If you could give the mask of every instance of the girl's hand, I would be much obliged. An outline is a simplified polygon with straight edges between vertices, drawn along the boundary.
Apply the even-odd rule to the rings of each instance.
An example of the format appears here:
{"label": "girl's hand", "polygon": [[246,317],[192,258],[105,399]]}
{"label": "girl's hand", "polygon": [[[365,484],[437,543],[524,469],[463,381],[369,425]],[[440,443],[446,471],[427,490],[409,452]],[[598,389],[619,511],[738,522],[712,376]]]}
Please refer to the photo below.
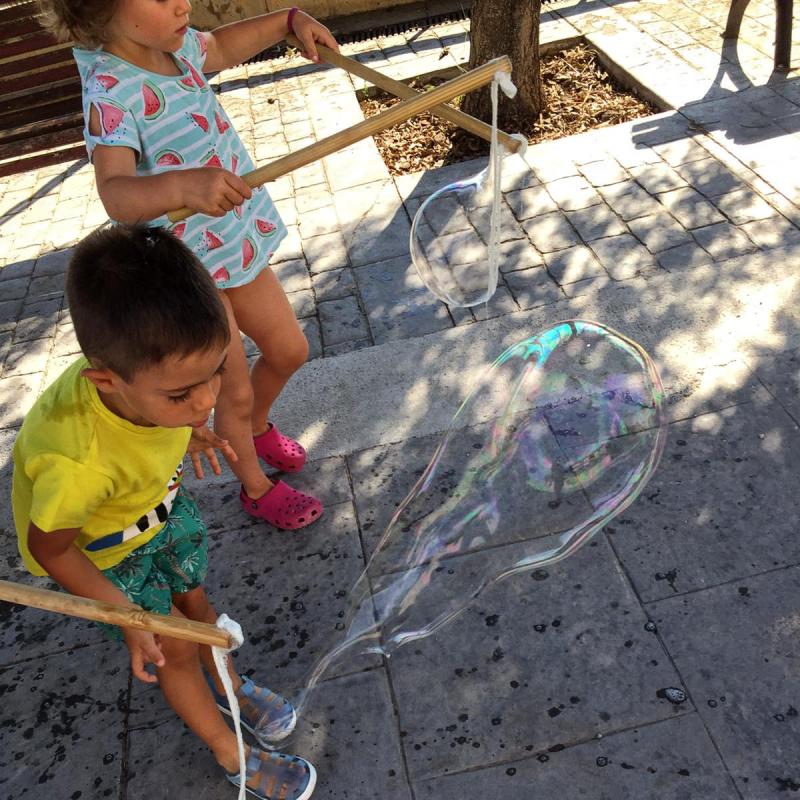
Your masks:
{"label": "girl's hand", "polygon": [[128,628],[122,628],[123,635],[129,650],[132,671],[134,676],[146,683],[157,683],[157,677],[145,669],[146,664],[151,663],[159,667],[163,667],[166,661],[159,644],[157,636],[150,632]]}
{"label": "girl's hand", "polygon": [[205,454],[214,474],[218,475],[222,472],[215,449],[219,450],[229,462],[236,462],[238,458],[235,452],[226,440],[221,439],[217,434],[210,430],[206,425],[200,428],[193,428],[187,451],[191,459],[196,477],[201,480],[204,476],[201,458],[201,454]]}
{"label": "girl's hand", "polygon": [[181,195],[181,205],[204,214],[218,217],[223,216],[252,195],[252,191],[242,178],[227,170],[216,167],[202,167],[176,171],[171,173],[179,183],[179,191]]}
{"label": "girl's hand", "polygon": [[329,29],[309,15],[301,11],[297,11],[292,21],[293,32],[303,45],[302,56],[314,62],[320,61],[316,46],[318,42],[339,53],[339,46]]}

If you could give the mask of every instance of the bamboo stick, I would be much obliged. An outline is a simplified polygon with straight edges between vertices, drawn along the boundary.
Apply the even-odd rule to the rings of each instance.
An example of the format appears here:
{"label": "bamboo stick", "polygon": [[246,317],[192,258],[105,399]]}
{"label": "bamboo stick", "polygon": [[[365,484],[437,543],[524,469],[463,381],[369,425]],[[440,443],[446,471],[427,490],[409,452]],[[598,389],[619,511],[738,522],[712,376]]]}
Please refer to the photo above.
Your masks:
{"label": "bamboo stick", "polygon": [[152,632],[163,636],[191,641],[200,644],[226,648],[231,647],[228,634],[216,626],[179,617],[149,613],[137,607],[93,600],[72,595],[62,592],[39,588],[0,579],[0,600],[100,622]]}
{"label": "bamboo stick", "polygon": [[[325,46],[317,44],[317,50],[323,60],[369,82],[374,85],[403,99],[408,99],[421,94],[404,83],[386,76],[354,59],[344,56]],[[447,105],[442,105],[430,109],[430,112],[486,140],[491,141],[492,126]],[[522,143],[503,131],[498,130],[498,141],[509,152],[516,153]],[[302,44],[296,37],[289,35],[286,40],[291,46],[302,49]]]}
{"label": "bamboo stick", "polygon": [[[405,100],[376,116],[365,120],[337,133],[252,171],[242,176],[249,187],[254,188],[310,163],[412,117],[429,110],[452,99],[489,83],[498,70],[511,73],[511,62],[507,56],[502,56],[426,92],[417,94],[413,98]],[[193,210],[184,208],[167,214],[170,222],[178,222],[194,214]]]}

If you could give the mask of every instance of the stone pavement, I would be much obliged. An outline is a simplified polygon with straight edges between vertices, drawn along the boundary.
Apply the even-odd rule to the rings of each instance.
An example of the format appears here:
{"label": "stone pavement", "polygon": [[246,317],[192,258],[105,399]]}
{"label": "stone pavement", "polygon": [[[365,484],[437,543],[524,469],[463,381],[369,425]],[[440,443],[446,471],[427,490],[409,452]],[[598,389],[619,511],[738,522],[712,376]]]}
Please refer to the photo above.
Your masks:
{"label": "stone pavement", "polygon": [[[212,555],[208,587],[219,608],[241,622],[248,638],[240,663],[281,689],[295,688],[334,628],[369,547],[423,468],[459,403],[484,367],[509,344],[560,319],[582,316],[607,323],[639,341],[655,357],[664,378],[671,426],[664,458],[647,492],[591,545],[546,574],[514,576],[491,589],[463,616],[432,637],[328,682],[287,746],[317,763],[319,798],[554,797],[557,793],[594,798],[773,798],[800,791],[800,728],[797,504],[787,484],[800,468],[800,320],[797,263],[800,252],[800,88],[794,74],[772,75],[773,5],[759,0],[748,9],[738,47],[720,40],[728,5],[720,0],[577,0],[550,6],[543,18],[544,43],[584,37],[666,111],[656,116],[536,146],[506,176],[502,283],[486,308],[449,309],[428,295],[409,262],[408,236],[412,212],[429,192],[482,166],[476,162],[392,180],[371,141],[360,143],[278,181],[271,189],[291,230],[275,266],[312,345],[312,359],[289,384],[275,410],[276,420],[308,446],[312,460],[294,484],[318,493],[327,506],[323,520],[301,535],[271,533],[241,517],[231,474],[196,487],[210,527]],[[86,623],[4,605],[0,610],[0,788],[4,797],[115,798],[234,796],[206,751],[184,730],[156,692],[131,681],[124,654]],[[79,162],[0,180],[0,441],[3,577],[31,582],[19,569],[8,504],[10,447],[27,407],[77,351],[61,288],[70,244],[105,220],[86,164]],[[282,155],[360,119],[355,84],[345,75],[288,59],[227,71],[217,78],[225,105],[259,162]],[[464,25],[452,25],[355,45],[348,52],[397,78],[463,65],[467,55]],[[664,687],[680,687],[688,698],[675,706],[662,696]]]}

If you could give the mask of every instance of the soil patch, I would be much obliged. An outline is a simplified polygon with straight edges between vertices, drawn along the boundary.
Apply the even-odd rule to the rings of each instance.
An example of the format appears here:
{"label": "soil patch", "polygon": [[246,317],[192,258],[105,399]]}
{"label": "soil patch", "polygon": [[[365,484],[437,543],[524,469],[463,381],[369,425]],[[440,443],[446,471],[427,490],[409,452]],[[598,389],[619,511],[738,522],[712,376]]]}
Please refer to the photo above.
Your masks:
{"label": "soil patch", "polygon": [[[542,58],[541,68],[546,110],[541,115],[531,131],[524,131],[531,143],[553,139],[658,113],[658,109],[614,81],[605,70],[594,51],[583,44]],[[488,143],[448,122],[427,113],[382,132],[373,138],[392,175],[401,175],[439,167],[489,154]],[[374,116],[400,101],[391,95],[382,93],[361,99],[360,105],[365,117]],[[444,82],[444,78],[434,78],[424,82],[416,81],[409,83],[414,89],[425,90]],[[460,101],[458,97],[452,104],[458,108]]]}

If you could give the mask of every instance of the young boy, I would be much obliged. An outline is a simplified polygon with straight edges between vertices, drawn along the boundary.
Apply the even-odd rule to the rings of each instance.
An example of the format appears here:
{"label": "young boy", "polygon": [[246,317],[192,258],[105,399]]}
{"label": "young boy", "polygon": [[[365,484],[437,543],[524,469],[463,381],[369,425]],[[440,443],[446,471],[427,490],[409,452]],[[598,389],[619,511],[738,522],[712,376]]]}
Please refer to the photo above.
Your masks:
{"label": "young boy", "polygon": [[[67,276],[67,293],[74,327],[83,355],[48,388],[27,415],[14,447],[13,508],[21,556],[30,573],[50,576],[70,593],[94,599],[140,606],[149,611],[214,623],[217,616],[202,587],[207,569],[206,532],[197,507],[181,484],[182,464],[193,429],[203,429],[217,398],[229,342],[228,320],[212,279],[193,254],[166,230],[143,226],[119,226],[94,233],[77,246]],[[219,710],[228,711],[209,648],[137,630],[103,626],[112,638],[125,639],[134,675],[145,682],[158,682],[166,698],[188,727],[207,744],[233,784],[239,783],[237,742]],[[312,795],[316,778],[313,766],[300,758],[251,748],[247,754],[247,790],[264,800],[305,800]],[[256,735],[263,748],[286,737],[295,725],[295,709],[280,696],[240,678],[231,667],[230,672],[241,705],[243,724],[253,733],[259,720],[270,720]],[[154,663],[157,677],[144,668]]]}

